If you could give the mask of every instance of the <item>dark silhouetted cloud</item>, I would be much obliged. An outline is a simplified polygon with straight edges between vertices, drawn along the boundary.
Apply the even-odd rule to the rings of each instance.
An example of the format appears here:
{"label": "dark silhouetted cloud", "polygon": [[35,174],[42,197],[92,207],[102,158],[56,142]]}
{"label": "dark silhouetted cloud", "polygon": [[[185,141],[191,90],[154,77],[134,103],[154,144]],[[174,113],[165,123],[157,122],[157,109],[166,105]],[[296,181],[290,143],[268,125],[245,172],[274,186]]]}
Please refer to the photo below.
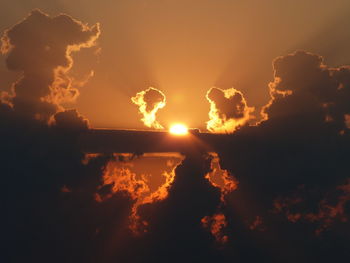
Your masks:
{"label": "dark silhouetted cloud", "polygon": [[79,93],[77,89],[72,86],[71,79],[66,75],[73,63],[71,53],[85,47],[89,47],[93,46],[100,33],[98,24],[90,27],[74,19],[67,15],[59,15],[52,18],[38,10],[34,10],[27,17],[11,28],[6,30],[2,38],[2,53],[7,55],[6,63],[9,70],[24,72],[22,76],[13,86],[12,103],[16,112],[30,117],[47,121],[55,113],[60,109],[60,103],[75,99]]}
{"label": "dark silhouetted cloud", "polygon": [[348,257],[348,245],[350,229],[348,224],[349,210],[347,183],[349,178],[347,157],[350,153],[349,130],[346,125],[346,117],[349,111],[349,67],[331,68],[324,64],[321,56],[301,51],[277,58],[274,62],[274,80],[270,85],[271,101],[263,109],[265,120],[255,126],[244,126],[231,135],[230,142],[218,149],[221,167],[233,173],[239,182],[238,188],[225,197],[226,205],[221,212],[226,216],[228,228],[228,245],[237,253],[244,253],[252,250],[256,251],[256,255],[250,255],[246,258],[238,256],[237,261],[271,261],[271,257],[267,255],[270,248],[278,249],[283,255],[273,255],[276,262],[302,262],[340,260]]}

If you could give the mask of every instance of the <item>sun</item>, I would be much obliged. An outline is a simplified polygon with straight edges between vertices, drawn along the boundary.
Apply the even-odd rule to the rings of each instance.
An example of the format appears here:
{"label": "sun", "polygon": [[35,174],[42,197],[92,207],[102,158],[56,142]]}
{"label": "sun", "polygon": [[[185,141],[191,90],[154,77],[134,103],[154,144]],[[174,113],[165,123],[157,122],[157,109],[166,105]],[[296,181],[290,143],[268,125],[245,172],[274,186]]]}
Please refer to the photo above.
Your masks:
{"label": "sun", "polygon": [[170,133],[176,135],[187,135],[188,133],[188,129],[186,125],[182,124],[175,124],[171,125],[171,126],[169,130]]}

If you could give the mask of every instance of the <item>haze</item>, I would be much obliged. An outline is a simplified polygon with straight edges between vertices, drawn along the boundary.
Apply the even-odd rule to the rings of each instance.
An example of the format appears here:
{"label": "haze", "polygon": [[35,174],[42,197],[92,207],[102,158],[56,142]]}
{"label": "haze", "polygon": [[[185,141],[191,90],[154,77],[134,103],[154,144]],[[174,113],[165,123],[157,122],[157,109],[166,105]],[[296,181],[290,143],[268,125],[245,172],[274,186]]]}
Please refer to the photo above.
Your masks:
{"label": "haze", "polygon": [[[205,97],[206,91],[213,86],[226,89],[233,87],[242,92],[250,106],[254,106],[257,110],[268,101],[268,84],[273,78],[271,63],[275,57],[286,54],[297,49],[303,49],[324,55],[326,64],[333,66],[347,64],[350,58],[350,54],[345,48],[350,45],[349,21],[350,2],[345,0],[332,1],[268,0],[264,1],[202,0],[185,1],[181,0],[134,0],[114,1],[22,0],[6,1],[2,0],[0,11],[0,28],[1,32],[26,16],[31,9],[38,8],[51,15],[63,12],[71,15],[77,19],[92,24],[100,21],[102,34],[97,47],[84,50],[74,55],[75,61],[72,74],[79,81],[85,81],[93,69],[94,75],[80,90],[81,94],[76,104],[72,106],[89,119],[92,127],[129,128],[144,128],[137,110],[129,99],[140,91],[152,86],[163,91],[167,98],[167,106],[158,112],[158,120],[167,128],[174,122],[184,123],[190,127],[204,128],[208,118],[209,104]],[[17,76],[6,69],[2,55],[0,66],[0,85],[3,90],[8,89]]]}

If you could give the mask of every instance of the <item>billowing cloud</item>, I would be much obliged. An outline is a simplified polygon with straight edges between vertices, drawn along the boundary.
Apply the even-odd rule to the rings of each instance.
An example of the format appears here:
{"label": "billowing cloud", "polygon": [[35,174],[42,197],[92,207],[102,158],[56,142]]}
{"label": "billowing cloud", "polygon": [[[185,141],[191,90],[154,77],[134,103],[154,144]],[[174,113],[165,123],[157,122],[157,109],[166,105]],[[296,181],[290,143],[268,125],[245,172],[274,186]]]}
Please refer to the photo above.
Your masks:
{"label": "billowing cloud", "polygon": [[131,99],[133,103],[139,107],[139,112],[143,115],[142,122],[148,127],[158,129],[163,129],[163,127],[156,119],[156,115],[159,109],[162,109],[166,104],[166,98],[164,94],[159,90],[151,87],[147,89],[138,93],[133,97]]}
{"label": "billowing cloud", "polygon": [[242,93],[233,88],[224,90],[215,87],[208,90],[206,97],[210,104],[209,119],[210,119],[207,123],[207,129],[212,132],[221,133],[230,133],[236,130],[240,126],[244,125],[251,118],[250,114],[253,110],[253,108],[248,107]]}
{"label": "billowing cloud", "polygon": [[34,10],[27,17],[11,28],[6,30],[2,38],[2,53],[6,55],[6,64],[9,70],[22,72],[22,77],[13,85],[12,98],[11,102],[16,112],[29,117],[46,121],[60,109],[60,104],[67,101],[74,100],[79,94],[78,90],[72,86],[72,81],[67,73],[74,63],[70,53],[93,46],[100,33],[98,24],[90,27],[64,14],[53,17],[52,18],[38,10]]}
{"label": "billowing cloud", "polygon": [[89,125],[88,120],[83,117],[74,109],[70,110],[68,110],[61,112],[56,113],[54,116],[55,127],[64,130],[68,130],[83,131],[88,129]]}
{"label": "billowing cloud", "polygon": [[350,97],[350,67],[346,66],[335,68],[331,68],[324,64],[321,56],[302,51],[298,51],[294,53],[274,60],[274,81],[269,84],[271,97],[271,101],[263,108],[262,113],[266,120],[268,118],[273,120],[300,115],[304,119],[313,115],[315,121],[321,119],[340,131],[347,128],[347,116],[350,112],[350,107],[348,102]]}
{"label": "billowing cloud", "polygon": [[275,212],[284,214],[289,221],[293,223],[301,222],[312,222],[315,226],[315,234],[320,235],[324,232],[330,230],[334,224],[339,224],[346,223],[350,218],[349,214],[346,207],[350,202],[350,179],[348,179],[346,183],[330,190],[319,203],[317,211],[310,211],[299,208],[306,201],[304,196],[297,192],[292,197],[277,198],[274,202],[274,206]]}
{"label": "billowing cloud", "polygon": [[220,214],[215,214],[212,216],[207,216],[201,219],[201,224],[202,222],[203,227],[209,229],[209,230],[215,238],[217,243],[225,244],[228,240],[228,236],[226,236],[223,232],[227,225],[226,219],[224,214],[218,213]]}
{"label": "billowing cloud", "polygon": [[[130,221],[129,225],[134,234],[141,234],[147,231],[147,221],[142,219],[138,214],[138,209],[141,205],[148,204],[162,200],[166,198],[168,194],[168,190],[174,180],[175,174],[175,168],[180,164],[183,158],[180,154],[154,154],[143,155],[142,157],[135,157],[132,155],[122,154],[124,155],[117,155],[111,160],[108,163],[104,169],[103,176],[104,186],[109,185],[113,193],[120,192],[126,192],[134,201],[130,216]],[[98,193],[96,197],[98,201],[104,201]],[[110,198],[112,195],[104,197]]]}
{"label": "billowing cloud", "polygon": [[238,187],[238,183],[237,179],[226,170],[221,169],[220,164],[220,160],[219,156],[215,153],[210,153],[210,157],[212,158],[211,163],[211,171],[205,176],[213,186],[219,188],[221,191],[221,201],[225,203],[225,196],[229,193],[237,189]]}
{"label": "billowing cloud", "polygon": [[[77,251],[87,250],[90,245],[86,238],[80,239],[87,234],[92,237],[100,225],[92,215],[103,211],[107,212],[108,200],[103,207],[96,208],[94,196],[100,185],[102,170],[108,160],[107,156],[98,156],[89,162],[84,162],[84,153],[80,151],[77,142],[78,134],[88,129],[88,122],[75,110],[63,110],[59,104],[77,96],[77,90],[71,85],[67,73],[73,63],[71,53],[85,47],[91,47],[99,35],[99,25],[89,27],[67,15],[60,15],[52,18],[38,10],[34,10],[27,17],[5,32],[2,38],[2,52],[5,56],[8,69],[21,72],[21,78],[12,86],[12,92],[0,94],[0,135],[1,141],[0,166],[3,183],[7,186],[3,193],[5,222],[8,227],[2,236],[8,241],[2,259],[8,262],[19,262],[24,260],[24,253],[30,257],[26,260],[40,262],[51,261],[71,261],[70,250],[78,242]],[[122,211],[130,209],[130,198],[115,194],[113,203],[122,202],[125,208],[119,211],[120,218],[129,214]],[[88,259],[84,253],[80,253],[73,261],[84,261]],[[59,253],[47,241],[52,240],[59,248]],[[62,216],[71,208],[73,212],[70,217]],[[73,217],[80,220],[75,226],[71,225]],[[89,217],[90,221],[86,224],[80,219]],[[82,203],[86,203],[85,209],[80,209]],[[50,226],[54,225],[58,228],[54,231]],[[59,241],[69,236],[69,240]],[[15,253],[18,248],[22,253]]]}
{"label": "billowing cloud", "polygon": [[[321,56],[301,51],[277,58],[274,62],[274,80],[270,84],[271,101],[262,109],[266,119],[255,126],[247,126],[243,127],[230,136],[229,143],[218,149],[221,167],[235,176],[239,182],[239,187],[225,197],[226,204],[221,211],[225,216],[228,226],[245,225],[244,229],[235,231],[229,227],[225,228],[230,241],[240,244],[240,250],[251,250],[250,244],[257,242],[257,247],[262,247],[266,237],[274,236],[276,232],[292,241],[295,252],[286,252],[289,256],[294,253],[298,253],[298,258],[291,261],[305,262],[317,260],[324,263],[327,258],[343,259],[349,246],[343,244],[348,243],[349,226],[347,221],[349,217],[348,172],[348,162],[346,156],[350,155],[349,132],[347,125],[347,117],[349,113],[350,89],[350,71],[348,66],[333,68],[325,65]],[[282,242],[280,238],[274,238],[270,240],[273,247],[287,251],[291,244],[287,242]],[[328,246],[330,253],[319,250],[318,246]],[[304,248],[311,244],[315,247],[305,253]],[[245,245],[238,240],[248,240],[250,245]],[[263,252],[260,259],[264,261],[268,256]],[[248,261],[256,261],[257,257],[251,256]],[[243,231],[254,231],[250,236]],[[285,261],[284,256],[276,261]],[[326,243],[331,240],[338,242]],[[236,207],[232,211],[229,207]]]}
{"label": "billowing cloud", "polygon": [[[66,51],[70,45],[86,45],[98,32],[65,15],[50,18],[36,11],[7,32],[3,41],[10,68],[23,72],[23,77],[14,86],[14,94],[1,94],[0,111],[0,169],[3,187],[2,196],[2,214],[5,221],[2,236],[4,240],[2,259],[7,262],[175,262],[341,262],[348,258],[350,230],[349,225],[349,164],[350,148],[349,131],[350,67],[331,68],[324,64],[320,56],[304,52],[299,52],[278,58],[274,63],[274,81],[270,84],[271,100],[264,109],[265,119],[256,126],[242,125],[234,133],[223,136],[227,141],[216,146],[217,155],[209,155],[198,149],[190,149],[181,163],[168,157],[164,159],[158,176],[161,180],[153,184],[154,176],[144,167],[138,169],[136,164],[143,158],[133,158],[124,154],[104,154],[86,155],[77,143],[79,136],[87,130],[87,121],[75,109],[57,113],[61,96],[56,96],[52,86],[61,83],[61,73],[56,73],[57,68],[68,69],[70,64]],[[232,100],[226,101],[225,92],[217,89],[209,92],[220,120],[241,120],[248,112],[242,94],[232,91]],[[61,55],[52,57],[34,45],[32,54],[16,40],[19,31],[24,42],[29,31],[15,28],[29,28],[38,39],[32,42],[42,43],[37,28],[61,47],[60,53],[51,47],[43,49]],[[145,112],[151,112],[166,99],[153,90],[148,96],[141,95]],[[78,40],[68,34],[67,25],[78,29]],[[133,235],[132,230],[136,230],[145,232],[141,235]],[[57,19],[67,21],[56,28]],[[62,36],[62,40],[53,38],[52,33]],[[46,124],[49,117],[53,120],[52,125]],[[63,83],[63,90],[70,89]],[[46,104],[52,110],[44,110]],[[26,115],[24,108],[30,109]],[[72,37],[72,43],[66,40]],[[33,61],[33,69],[29,65]]]}

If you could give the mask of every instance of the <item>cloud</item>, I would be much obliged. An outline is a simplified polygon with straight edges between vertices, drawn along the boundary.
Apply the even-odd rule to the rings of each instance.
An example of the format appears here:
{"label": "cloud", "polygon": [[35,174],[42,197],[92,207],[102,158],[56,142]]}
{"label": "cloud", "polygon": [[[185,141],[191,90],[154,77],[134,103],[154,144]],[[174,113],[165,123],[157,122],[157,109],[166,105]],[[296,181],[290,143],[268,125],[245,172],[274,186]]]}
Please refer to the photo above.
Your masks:
{"label": "cloud", "polygon": [[310,212],[306,210],[300,209],[299,205],[305,202],[305,197],[301,195],[297,192],[291,197],[279,198],[275,200],[274,205],[275,211],[278,213],[283,213],[290,222],[294,223],[302,221],[305,222],[312,222],[316,226],[314,231],[316,235],[320,235],[324,232],[328,231],[332,228],[334,224],[343,224],[348,221],[350,216],[346,210],[346,206],[350,200],[350,178],[344,184],[338,186],[326,193],[323,199],[319,201],[318,210]]}
{"label": "cloud", "polygon": [[269,84],[271,99],[268,105],[263,108],[262,113],[265,118],[274,119],[290,117],[299,115],[311,117],[312,114],[317,121],[326,121],[336,129],[341,130],[346,129],[346,117],[350,111],[350,107],[347,102],[350,97],[349,85],[350,75],[350,67],[346,66],[335,68],[331,68],[324,64],[321,56],[302,51],[298,51],[289,55],[275,59],[274,64],[274,81]]}
{"label": "cloud", "polygon": [[[218,148],[221,168],[230,172],[239,182],[238,188],[225,196],[226,205],[219,211],[225,215],[228,226],[241,226],[241,230],[227,227],[226,234],[229,238],[229,244],[234,243],[237,247],[232,246],[233,251],[250,251],[255,243],[254,251],[264,247],[265,252],[237,260],[247,261],[268,260],[269,248],[263,245],[268,239],[269,246],[284,252],[291,262],[326,261],[326,257],[341,260],[346,254],[349,230],[346,221],[349,215],[347,186],[348,178],[348,162],[346,156],[350,155],[349,132],[346,121],[349,110],[350,72],[347,66],[333,68],[325,65],[321,56],[301,51],[277,58],[273,63],[274,79],[269,85],[271,100],[263,109],[266,118],[257,125],[243,127],[235,131],[225,145]],[[343,189],[338,198],[330,194]],[[263,223],[261,232],[254,222]],[[319,250],[323,246],[328,246],[328,252]],[[276,261],[285,261],[285,257],[277,257]],[[282,236],[289,240],[284,242]],[[293,245],[293,250],[288,249]]]}
{"label": "cloud", "polygon": [[[141,254],[132,256],[130,260],[136,262],[135,257],[139,259],[151,258],[156,261],[166,258],[170,262],[178,262],[185,257],[187,261],[192,262],[198,259],[208,260],[221,259],[216,257],[215,251],[211,248],[215,241],[215,237],[202,226],[201,219],[208,215],[215,214],[220,203],[220,190],[212,185],[204,176],[210,171],[211,158],[203,157],[199,152],[188,154],[179,166],[175,170],[175,178],[169,188],[167,198],[149,204],[145,204],[139,207],[139,214],[142,220],[148,221],[148,233],[141,238],[140,247],[148,248],[145,250],[141,250]],[[168,259],[169,252],[172,256]]]}
{"label": "cloud", "polygon": [[[125,155],[115,155],[115,157],[108,162],[103,172],[103,183],[110,186],[113,193],[122,192],[126,192],[135,202],[131,210],[129,227],[130,227],[134,234],[141,234],[147,231],[148,222],[146,220],[142,220],[138,214],[138,208],[142,205],[164,200],[168,195],[168,190],[174,180],[175,174],[175,168],[180,164],[183,159],[183,157],[177,154],[168,155],[166,154],[149,155],[151,154],[136,157],[124,154]],[[103,201],[102,197],[98,196],[97,197],[99,201]],[[111,195],[106,197],[111,198]]]}
{"label": "cloud", "polygon": [[[2,191],[3,239],[7,241],[3,246],[5,262],[33,261],[38,262],[241,262],[316,262],[343,261],[348,258],[349,244],[349,160],[350,152],[349,127],[350,71],[348,66],[334,68],[328,67],[318,55],[301,51],[277,58],[274,63],[274,79],[269,86],[272,100],[263,108],[264,120],[252,127],[247,122],[251,114],[243,95],[235,90],[211,89],[207,95],[213,105],[213,118],[218,118],[211,131],[216,131],[231,122],[230,128],[233,133],[225,135],[226,141],[216,147],[217,155],[209,155],[198,149],[190,149],[181,163],[168,157],[164,158],[159,174],[162,179],[155,183],[145,167],[138,169],[137,164],[142,158],[127,159],[126,155],[84,154],[77,141],[88,128],[88,121],[75,110],[60,111],[60,104],[71,90],[66,83],[67,71],[72,65],[70,52],[94,44],[99,33],[98,26],[88,27],[64,14],[51,18],[38,11],[34,12],[6,32],[3,38],[3,50],[6,54],[9,69],[23,72],[23,77],[14,85],[13,94],[1,94],[0,111],[0,169],[3,187]],[[145,114],[151,114],[150,126],[157,126],[155,115],[165,102],[165,95],[154,88],[139,93],[134,98]],[[133,235],[130,226],[143,230],[142,235]]]}
{"label": "cloud", "polygon": [[[98,25],[90,28],[67,15],[61,15],[51,18],[40,11],[34,10],[26,18],[5,32],[2,38],[2,51],[6,56],[6,61],[8,69],[22,72],[22,76],[13,86],[12,94],[1,93],[0,106],[0,135],[1,141],[0,164],[2,183],[6,186],[3,192],[3,214],[7,227],[2,236],[8,241],[2,257],[5,261],[19,262],[25,260],[40,262],[76,261],[86,262],[89,258],[85,252],[95,242],[87,237],[94,237],[102,222],[95,214],[105,214],[104,225],[108,224],[108,218],[112,218],[115,222],[127,218],[131,205],[130,197],[121,194],[117,194],[97,208],[94,196],[100,189],[103,168],[109,160],[109,156],[98,156],[88,162],[84,162],[84,155],[77,143],[77,137],[88,128],[88,122],[75,110],[63,110],[59,104],[68,97],[73,98],[77,93],[68,83],[67,72],[72,65],[71,52],[93,45],[99,34]],[[117,216],[112,213],[112,206],[120,208]],[[74,246],[78,256],[73,256],[70,251]]]}
{"label": "cloud", "polygon": [[221,214],[215,214],[212,216],[206,216],[203,218],[201,220],[203,227],[209,229],[212,234],[215,238],[218,243],[225,244],[228,240],[228,236],[224,235],[223,230],[227,225],[225,215],[220,213]]}
{"label": "cloud", "polygon": [[67,74],[73,64],[73,60],[71,56],[72,52],[78,51],[82,48],[87,48],[93,46],[100,34],[99,24],[90,27],[74,19],[67,15],[62,14],[51,18],[39,10],[33,10],[27,17],[9,29],[5,31],[2,40],[2,53],[6,55],[6,64],[9,70],[18,71],[22,72],[22,76],[13,86],[12,99],[11,101],[16,112],[29,117],[48,121],[52,115],[61,109],[60,104],[67,101],[74,100],[79,94],[78,90],[72,86],[72,81]]}
{"label": "cloud", "polygon": [[212,158],[211,163],[211,171],[204,176],[206,177],[213,186],[219,188],[221,191],[221,200],[224,204],[225,200],[225,196],[229,193],[237,189],[239,184],[236,178],[226,170],[221,169],[220,164],[220,160],[219,156],[215,153],[210,153],[210,157]]}
{"label": "cloud", "polygon": [[156,115],[159,109],[162,109],[166,104],[166,98],[164,94],[159,90],[151,87],[147,89],[138,93],[133,97],[131,99],[133,103],[139,106],[139,112],[143,115],[142,122],[148,127],[158,129],[163,129],[163,127],[156,119]]}
{"label": "cloud", "polygon": [[251,117],[250,114],[254,109],[247,106],[246,100],[244,98],[242,93],[238,91],[233,88],[224,90],[215,87],[208,90],[206,97],[210,104],[210,108],[209,117],[210,119],[207,123],[207,129],[212,132],[223,133],[230,133],[236,130],[240,126],[244,125]]}
{"label": "cloud", "polygon": [[64,129],[72,131],[73,129],[80,132],[88,129],[89,125],[88,120],[81,116],[77,111],[73,109],[74,110],[68,110],[61,112],[56,113],[54,116],[55,127],[60,129]]}

